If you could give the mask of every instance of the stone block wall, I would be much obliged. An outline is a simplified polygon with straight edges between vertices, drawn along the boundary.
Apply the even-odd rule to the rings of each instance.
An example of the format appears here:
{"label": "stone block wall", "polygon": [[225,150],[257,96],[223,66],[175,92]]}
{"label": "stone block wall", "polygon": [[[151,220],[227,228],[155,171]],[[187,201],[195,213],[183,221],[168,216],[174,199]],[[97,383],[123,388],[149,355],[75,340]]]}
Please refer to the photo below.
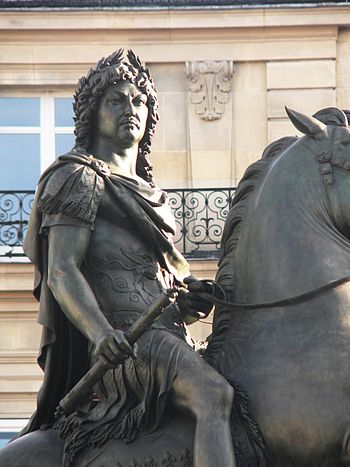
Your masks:
{"label": "stone block wall", "polygon": [[[123,11],[0,11],[0,96],[50,92],[71,97],[78,78],[98,59],[119,47],[132,48],[150,67],[159,92],[161,118],[154,141],[152,158],[158,183],[163,188],[197,188],[235,186],[249,164],[259,158],[267,144],[277,138],[298,133],[285,115],[284,105],[311,114],[323,107],[334,106],[350,109],[350,8],[344,5],[336,7],[211,10]],[[41,383],[41,372],[35,363],[40,337],[40,328],[36,323],[37,305],[31,295],[33,272],[30,264],[2,264],[0,268],[0,418],[26,418],[34,411],[36,393]],[[214,278],[216,262],[192,261],[192,271],[200,278]],[[201,340],[210,333],[210,323],[201,323],[194,329],[194,337]],[[228,85],[231,92],[224,92]]]}

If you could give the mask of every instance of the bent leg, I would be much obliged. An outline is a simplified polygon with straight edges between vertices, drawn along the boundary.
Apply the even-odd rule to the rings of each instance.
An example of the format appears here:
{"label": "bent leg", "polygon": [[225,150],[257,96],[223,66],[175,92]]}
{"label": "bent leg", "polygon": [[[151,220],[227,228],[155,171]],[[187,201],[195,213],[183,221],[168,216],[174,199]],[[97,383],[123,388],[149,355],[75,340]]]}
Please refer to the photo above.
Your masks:
{"label": "bent leg", "polygon": [[52,429],[44,431],[37,431],[23,436],[15,440],[0,450],[0,467],[61,467],[63,454],[64,442],[59,436],[57,431]]}
{"label": "bent leg", "polygon": [[178,372],[173,384],[171,395],[171,401],[175,407],[194,416],[196,423],[194,453],[194,467],[236,467],[230,425],[230,419],[233,400],[233,389],[225,379],[185,344],[178,363]]}

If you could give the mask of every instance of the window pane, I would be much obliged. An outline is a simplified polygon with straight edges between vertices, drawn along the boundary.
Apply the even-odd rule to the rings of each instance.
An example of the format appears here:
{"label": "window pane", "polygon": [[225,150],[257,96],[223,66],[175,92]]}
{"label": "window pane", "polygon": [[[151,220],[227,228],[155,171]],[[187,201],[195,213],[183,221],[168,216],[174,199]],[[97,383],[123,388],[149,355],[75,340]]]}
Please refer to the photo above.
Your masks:
{"label": "window pane", "polygon": [[75,143],[75,135],[73,134],[56,134],[55,152],[57,157],[61,155],[66,153],[72,149]]}
{"label": "window pane", "polygon": [[0,98],[0,126],[40,126],[40,98]]}
{"label": "window pane", "polygon": [[73,108],[72,106],[73,102],[73,98],[55,98],[55,126],[66,126],[64,127],[70,126],[74,126],[73,115]]}
{"label": "window pane", "polygon": [[8,443],[9,439],[1,439],[0,437],[0,448],[4,447],[7,443]]}
{"label": "window pane", "polygon": [[40,136],[35,134],[0,134],[0,157],[2,169],[0,173],[0,190],[31,190],[35,188],[40,174]]}
{"label": "window pane", "polygon": [[18,434],[18,432],[0,432],[0,448],[4,447],[8,442]]}

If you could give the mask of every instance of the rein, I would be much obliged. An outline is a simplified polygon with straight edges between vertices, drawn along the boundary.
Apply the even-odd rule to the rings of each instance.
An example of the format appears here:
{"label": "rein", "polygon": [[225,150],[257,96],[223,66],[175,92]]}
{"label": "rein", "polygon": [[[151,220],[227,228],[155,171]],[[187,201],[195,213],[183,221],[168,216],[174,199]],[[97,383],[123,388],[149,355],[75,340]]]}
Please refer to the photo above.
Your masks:
{"label": "rein", "polygon": [[226,307],[230,307],[238,309],[247,310],[251,310],[269,308],[275,308],[299,303],[312,298],[316,296],[332,289],[338,286],[350,281],[350,275],[343,278],[334,281],[309,292],[293,297],[276,301],[263,303],[254,304],[240,303],[227,301],[213,296],[206,292],[201,293],[200,296],[212,304]]}

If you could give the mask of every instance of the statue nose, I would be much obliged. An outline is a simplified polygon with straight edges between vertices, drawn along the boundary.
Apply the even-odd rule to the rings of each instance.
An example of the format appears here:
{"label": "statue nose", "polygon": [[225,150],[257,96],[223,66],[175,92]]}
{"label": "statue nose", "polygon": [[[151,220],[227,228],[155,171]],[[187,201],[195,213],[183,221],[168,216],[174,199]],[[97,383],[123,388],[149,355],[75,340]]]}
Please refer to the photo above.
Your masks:
{"label": "statue nose", "polygon": [[130,95],[129,97],[126,101],[126,111],[128,115],[135,115],[136,112],[136,108]]}

